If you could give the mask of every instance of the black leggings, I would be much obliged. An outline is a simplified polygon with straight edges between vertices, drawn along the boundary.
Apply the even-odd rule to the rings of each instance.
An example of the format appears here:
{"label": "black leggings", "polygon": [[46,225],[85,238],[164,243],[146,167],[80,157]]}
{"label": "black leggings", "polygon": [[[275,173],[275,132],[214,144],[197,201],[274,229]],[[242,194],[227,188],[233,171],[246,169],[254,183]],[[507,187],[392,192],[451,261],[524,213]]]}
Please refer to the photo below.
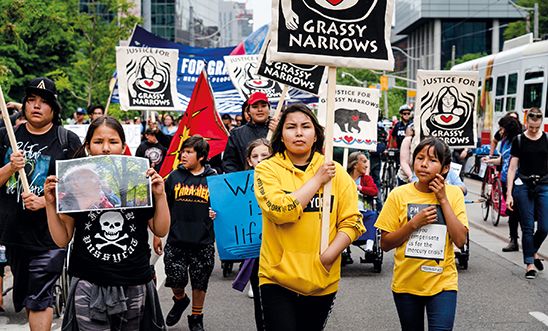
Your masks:
{"label": "black leggings", "polygon": [[260,286],[262,310],[263,310],[265,326],[267,331],[323,331],[335,299],[335,293],[322,296],[303,296],[277,285],[269,284]]}

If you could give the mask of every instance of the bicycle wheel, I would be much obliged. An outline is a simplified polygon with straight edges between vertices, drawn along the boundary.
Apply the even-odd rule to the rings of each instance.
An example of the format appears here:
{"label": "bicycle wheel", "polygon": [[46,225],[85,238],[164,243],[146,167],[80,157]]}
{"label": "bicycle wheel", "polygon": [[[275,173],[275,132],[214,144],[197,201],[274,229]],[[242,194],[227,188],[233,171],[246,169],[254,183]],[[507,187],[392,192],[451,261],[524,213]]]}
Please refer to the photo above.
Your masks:
{"label": "bicycle wheel", "polygon": [[394,189],[394,188],[398,186],[397,173],[397,169],[395,164],[393,163],[392,162],[390,169],[390,191]]}
{"label": "bicycle wheel", "polygon": [[381,197],[383,202],[386,201],[387,195],[388,197],[389,177],[388,170],[389,168],[387,163],[386,162],[383,166],[382,172],[381,187]]}
{"label": "bicycle wheel", "polygon": [[491,220],[494,226],[498,226],[500,219],[501,215],[502,193],[502,185],[500,179],[497,178],[493,184],[492,192],[491,196],[492,204],[491,216]]}
{"label": "bicycle wheel", "polygon": [[482,182],[481,191],[480,195],[482,199],[481,205],[482,215],[482,219],[486,222],[489,215],[490,203],[490,198],[491,198],[489,190],[488,179],[489,178],[486,174]]}

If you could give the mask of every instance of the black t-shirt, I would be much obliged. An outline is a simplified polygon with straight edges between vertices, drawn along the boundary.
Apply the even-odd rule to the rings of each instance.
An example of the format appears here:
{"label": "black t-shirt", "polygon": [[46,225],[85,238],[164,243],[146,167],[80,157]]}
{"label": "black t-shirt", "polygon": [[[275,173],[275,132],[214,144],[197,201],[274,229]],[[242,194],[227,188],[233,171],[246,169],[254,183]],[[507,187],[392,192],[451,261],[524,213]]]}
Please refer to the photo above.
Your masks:
{"label": "black t-shirt", "polygon": [[74,218],[75,229],[73,241],[73,249],[70,256],[69,274],[101,286],[141,285],[149,282],[152,278],[152,272],[150,268],[150,247],[148,243],[148,221],[154,216],[154,208],[132,208],[117,210],[99,210],[67,214]]}
{"label": "black t-shirt", "polygon": [[517,136],[513,141],[512,146],[510,151],[512,156],[519,158],[519,172],[521,175],[528,176],[534,175],[545,176],[548,172],[548,141],[547,134],[545,133],[538,139],[534,141],[528,138],[525,134],[521,134],[521,144]]}
{"label": "black t-shirt", "polygon": [[144,157],[150,159],[150,165],[158,172],[160,169],[166,154],[167,150],[164,146],[159,143],[154,144],[147,141],[143,141],[138,148],[135,155],[139,157]]}
{"label": "black t-shirt", "polygon": [[401,144],[403,140],[405,137],[405,133],[406,129],[410,122],[406,123],[402,122],[404,121],[400,121],[398,122],[397,122],[392,131],[392,135],[396,140],[398,149],[401,148]]}
{"label": "black t-shirt", "polygon": [[[50,235],[48,227],[45,209],[34,211],[23,209],[21,196],[22,186],[19,181],[19,176],[16,172],[0,189],[0,242],[5,245],[14,245],[37,251],[47,250],[57,248]],[[26,161],[25,169],[31,192],[39,196],[43,196],[44,185],[46,177],[55,174],[55,160],[69,159],[81,145],[78,135],[70,131],[67,134],[67,142],[64,149],[59,142],[57,126],[53,126],[48,132],[40,135],[30,134],[24,124],[15,129],[15,134],[19,149],[23,151]],[[0,133],[0,161],[3,166],[9,162],[12,152],[6,132],[3,129]]]}

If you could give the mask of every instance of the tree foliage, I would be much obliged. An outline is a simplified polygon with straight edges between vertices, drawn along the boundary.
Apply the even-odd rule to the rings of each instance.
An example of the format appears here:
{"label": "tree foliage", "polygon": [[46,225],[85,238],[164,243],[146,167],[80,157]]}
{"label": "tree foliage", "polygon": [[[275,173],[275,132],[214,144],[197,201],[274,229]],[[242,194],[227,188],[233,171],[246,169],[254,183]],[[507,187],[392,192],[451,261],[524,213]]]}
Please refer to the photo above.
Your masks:
{"label": "tree foliage", "polygon": [[105,103],[109,94],[108,84],[115,69],[115,47],[120,40],[128,38],[139,19],[129,14],[130,6],[128,0],[111,0],[89,1],[89,5],[83,8],[78,0],[0,0],[0,82],[7,99],[21,100],[24,93],[24,87],[30,79],[40,76],[47,76],[56,82],[60,101],[64,109],[64,117],[69,116],[78,107],[86,107],[93,103]]}
{"label": "tree foliage", "polygon": [[[455,65],[456,65],[473,60],[487,55],[487,53],[483,52],[479,52],[481,53],[473,53],[465,54],[462,56],[455,59]],[[448,62],[445,67],[444,69],[446,70],[450,70],[452,66],[452,62]]]}
{"label": "tree foliage", "polygon": [[[548,1],[536,0],[519,0],[515,2],[520,6],[528,8],[533,8],[535,2],[537,2],[539,7],[539,37],[541,37],[548,34]],[[507,27],[504,32],[504,39],[507,40],[514,38],[527,33],[526,28],[526,20],[524,16],[524,19],[516,22],[509,23]],[[529,11],[530,19],[530,32],[533,32],[534,27],[534,15],[533,10]]]}

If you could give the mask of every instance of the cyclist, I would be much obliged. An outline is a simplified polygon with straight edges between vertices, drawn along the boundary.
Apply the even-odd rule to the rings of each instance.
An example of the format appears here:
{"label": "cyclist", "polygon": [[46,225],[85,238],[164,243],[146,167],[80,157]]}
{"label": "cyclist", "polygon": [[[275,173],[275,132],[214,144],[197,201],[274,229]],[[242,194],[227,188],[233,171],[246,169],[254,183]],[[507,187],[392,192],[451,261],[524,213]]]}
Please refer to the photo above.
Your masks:
{"label": "cyclist", "polygon": [[403,141],[406,135],[406,130],[408,126],[412,121],[411,118],[411,114],[412,110],[410,106],[404,103],[399,109],[400,119],[401,120],[397,122],[392,130],[390,138],[395,140],[398,149],[400,149]]}

